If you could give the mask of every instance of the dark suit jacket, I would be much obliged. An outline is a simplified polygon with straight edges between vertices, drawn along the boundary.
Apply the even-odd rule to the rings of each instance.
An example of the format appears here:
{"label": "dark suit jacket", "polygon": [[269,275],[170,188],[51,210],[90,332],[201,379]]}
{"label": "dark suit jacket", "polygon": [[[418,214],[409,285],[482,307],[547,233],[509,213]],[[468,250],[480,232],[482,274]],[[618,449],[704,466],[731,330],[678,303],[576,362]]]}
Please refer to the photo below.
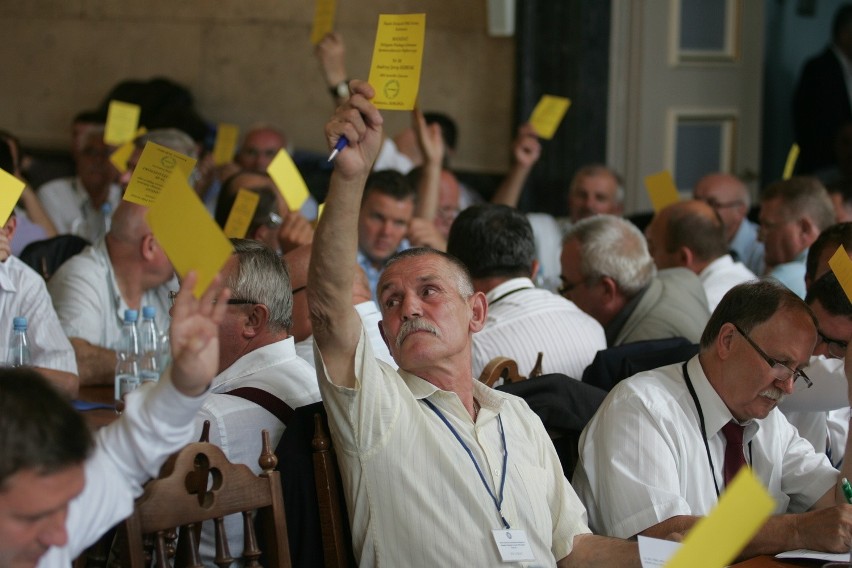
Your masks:
{"label": "dark suit jacket", "polygon": [[843,68],[830,46],[817,56],[808,60],[803,68],[794,96],[793,109],[795,136],[800,149],[796,172],[802,174],[811,173],[818,169],[834,165],[836,161],[834,149],[834,141],[838,131],[846,123],[852,121],[852,109],[849,102]]}

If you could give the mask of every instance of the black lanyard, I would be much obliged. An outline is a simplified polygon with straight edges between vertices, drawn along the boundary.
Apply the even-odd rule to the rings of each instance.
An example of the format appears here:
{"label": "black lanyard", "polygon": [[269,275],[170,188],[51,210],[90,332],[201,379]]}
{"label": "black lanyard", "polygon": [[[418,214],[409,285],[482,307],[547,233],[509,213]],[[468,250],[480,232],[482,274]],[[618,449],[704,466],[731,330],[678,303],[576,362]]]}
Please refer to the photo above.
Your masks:
{"label": "black lanyard", "polygon": [[501,300],[511,295],[521,291],[535,289],[531,287],[524,287],[522,288],[518,288],[514,290],[511,290],[501,295],[488,303],[489,306],[492,306]]}
{"label": "black lanyard", "polygon": [[[720,492],[715,474],[714,464],[711,455],[702,408],[690,378],[687,369],[687,362],[684,362],[682,366],[683,375],[690,394],[698,412],[699,422],[702,435],[702,440],[704,444],[715,489],[718,501]],[[749,467],[753,463],[752,454],[752,443],[750,440],[748,444],[749,450]]]}

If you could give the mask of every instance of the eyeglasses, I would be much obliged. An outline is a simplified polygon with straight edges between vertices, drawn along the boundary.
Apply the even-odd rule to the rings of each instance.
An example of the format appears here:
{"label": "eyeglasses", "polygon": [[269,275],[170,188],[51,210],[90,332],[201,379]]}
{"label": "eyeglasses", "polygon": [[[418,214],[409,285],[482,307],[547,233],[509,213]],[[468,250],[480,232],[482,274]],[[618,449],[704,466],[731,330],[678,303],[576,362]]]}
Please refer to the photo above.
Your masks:
{"label": "eyeglasses", "polygon": [[294,295],[299,292],[305,290],[307,286],[302,286],[292,290],[291,294]]}
{"label": "eyeglasses", "polygon": [[810,378],[801,370],[793,370],[779,361],[770,357],[744,332],[735,324],[733,324],[735,328],[751,346],[764,360],[770,367],[775,380],[783,382],[791,378],[795,381],[801,377],[804,381],[809,389],[813,384]]}
{"label": "eyeglasses", "polygon": [[819,342],[825,343],[830,357],[838,359],[843,359],[846,354],[848,346],[848,342],[837,340],[824,335],[820,330],[817,330]]}
{"label": "eyeglasses", "polygon": [[[260,303],[255,301],[246,299],[230,298],[226,303],[230,305],[253,305]],[[179,292],[173,291],[169,291],[168,295],[170,304],[170,307],[174,307],[175,299]],[[217,303],[214,299],[213,304]]]}

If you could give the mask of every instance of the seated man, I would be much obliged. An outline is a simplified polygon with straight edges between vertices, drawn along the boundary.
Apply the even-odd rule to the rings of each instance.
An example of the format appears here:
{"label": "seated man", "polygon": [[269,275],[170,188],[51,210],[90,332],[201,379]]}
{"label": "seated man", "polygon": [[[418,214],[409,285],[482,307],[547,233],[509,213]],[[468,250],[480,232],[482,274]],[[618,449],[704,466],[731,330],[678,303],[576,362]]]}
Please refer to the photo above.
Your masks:
{"label": "seated man", "polygon": [[700,201],[683,201],[668,206],[657,212],[646,230],[649,251],[659,270],[677,267],[687,268],[698,276],[706,293],[709,310],[713,311],[726,292],[736,285],[756,278],[755,274],[739,262],[734,260],[728,252],[724,237],[722,222],[716,212],[707,204]]}
{"label": "seated man", "polygon": [[[199,436],[205,419],[211,422],[209,442],[221,448],[230,461],[247,465],[256,475],[262,472],[257,459],[261,452],[260,430],[267,429],[270,434],[270,443],[275,447],[284,431],[286,417],[279,410],[281,403],[292,409],[320,400],[314,369],[296,355],[293,338],[289,334],[292,312],[292,294],[287,270],[276,254],[264,245],[248,240],[234,239],[234,253],[222,269],[221,274],[232,295],[219,326],[219,367],[210,389],[213,394],[207,398],[197,416],[196,429]],[[243,521],[241,515],[233,515],[225,519],[230,551],[234,557],[240,557],[243,547]],[[201,552],[203,558],[211,564],[215,556],[214,528],[211,524],[202,531]]]}
{"label": "seated man", "polygon": [[708,514],[739,468],[748,464],[776,501],[776,511],[742,553],[744,557],[801,548],[848,553],[852,539],[852,506],[847,504],[840,485],[840,477],[852,477],[852,462],[847,461],[840,476],[823,454],[817,454],[776,409],[778,402],[792,391],[796,379],[807,379],[801,369],[808,361],[817,339],[817,326],[812,312],[797,295],[775,281],[765,280],[738,285],[724,297],[703,332],[700,354],[689,361],[641,373],[616,385],[580,437],[580,459],[572,482],[588,508],[591,526],[608,535],[627,537],[639,534],[658,537],[688,531],[702,516]]}
{"label": "seated man", "polygon": [[7,364],[7,349],[11,337],[13,317],[26,316],[28,324],[27,334],[32,366],[55,385],[72,397],[77,395],[79,384],[74,350],[62,330],[42,277],[19,259],[11,254],[11,244],[17,225],[17,219],[14,211],[0,232],[0,323],[0,349],[4,350],[0,356],[3,366]]}
{"label": "seated man", "polygon": [[506,206],[484,204],[465,209],[452,225],[447,251],[463,262],[471,273],[474,290],[485,294],[489,311],[483,329],[473,337],[473,375],[477,378],[490,360],[499,356],[509,357],[517,361],[520,371],[526,373],[534,367],[538,351],[544,353],[543,368],[546,373],[558,372],[579,379],[598,351],[607,348],[604,330],[597,321],[568,300],[547,290],[537,289],[532,281],[538,268],[532,229],[525,215],[517,210]]}
{"label": "seated man", "polygon": [[[529,545],[532,562],[543,565],[639,565],[635,543],[605,541],[588,533],[582,508],[564,475],[552,444],[541,422],[520,399],[485,387],[471,378],[471,335],[483,327],[487,309],[484,294],[474,292],[463,264],[445,253],[419,247],[395,256],[381,276],[379,288],[383,335],[401,371],[376,360],[350,299],[358,230],[357,207],[382,137],[382,117],[369,101],[375,92],[367,83],[351,81],[352,95],[325,127],[330,148],[345,134],[350,142],[337,157],[324,213],[319,222],[309,274],[309,301],[317,352],[317,373],[339,459],[350,518],[355,557],[360,566],[409,566],[493,566],[501,563],[499,544],[510,529],[513,542],[523,538]],[[417,508],[417,514],[399,514]]]}
{"label": "seated man", "polygon": [[601,215],[579,221],[566,235],[561,256],[562,295],[572,301],[582,310],[594,317],[605,328],[607,343],[610,347],[643,340],[683,337],[693,342],[698,342],[703,328],[709,317],[705,292],[697,276],[685,268],[673,268],[657,272],[648,250],[646,240],[635,226],[623,219],[609,215]]}
{"label": "seated man", "polygon": [[219,291],[219,278],[198,301],[190,293],[197,279],[190,273],[176,299],[171,329],[172,365],[155,386],[141,388],[127,397],[125,413],[118,421],[98,431],[94,441],[83,417],[36,373],[21,369],[0,370],[0,509],[0,566],[68,567],[76,557],[110,528],[131,514],[142,483],[157,474],[167,457],[194,439],[194,419],[214,375],[218,358],[217,328],[227,307],[228,290]]}

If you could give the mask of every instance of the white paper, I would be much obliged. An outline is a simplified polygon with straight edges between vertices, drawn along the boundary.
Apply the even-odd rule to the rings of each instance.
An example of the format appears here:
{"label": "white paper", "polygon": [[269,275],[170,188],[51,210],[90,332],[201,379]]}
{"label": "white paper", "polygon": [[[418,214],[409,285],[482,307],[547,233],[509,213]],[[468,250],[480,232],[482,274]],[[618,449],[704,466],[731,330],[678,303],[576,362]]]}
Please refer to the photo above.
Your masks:
{"label": "white paper", "polygon": [[850,561],[850,553],[843,553],[835,554],[803,549],[798,549],[777,554],[775,557],[781,559],[789,558],[804,559],[815,559],[827,561],[842,562]]}
{"label": "white paper", "polygon": [[647,537],[639,535],[638,540],[639,551],[641,563],[643,568],[654,568],[663,567],[666,563],[682,545],[683,543]]}

